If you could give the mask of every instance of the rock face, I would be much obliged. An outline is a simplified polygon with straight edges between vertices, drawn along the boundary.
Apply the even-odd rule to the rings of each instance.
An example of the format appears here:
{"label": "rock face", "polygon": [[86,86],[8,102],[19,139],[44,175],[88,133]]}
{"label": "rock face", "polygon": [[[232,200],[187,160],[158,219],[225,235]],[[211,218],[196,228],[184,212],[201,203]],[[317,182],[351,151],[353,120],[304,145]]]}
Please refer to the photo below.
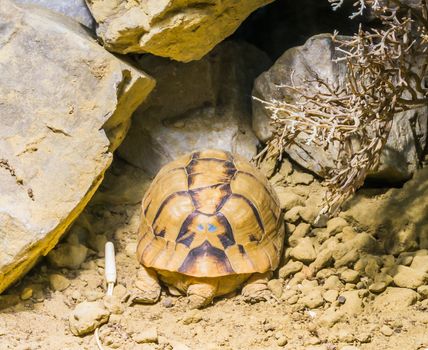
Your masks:
{"label": "rock face", "polygon": [[39,256],[47,254],[54,246],[62,234],[84,207],[99,185],[112,158],[112,152],[121,142],[129,126],[131,112],[143,101],[155,84],[152,79],[116,58],[101,48],[81,26],[62,16],[46,11],[33,8],[29,10],[17,6],[7,0],[1,0],[0,23],[0,108],[0,248],[0,292],[24,274],[36,261]]}
{"label": "rock face", "polygon": [[360,229],[376,235],[382,239],[385,251],[389,254],[397,255],[403,252],[419,249],[428,249],[428,217],[426,214],[428,211],[428,201],[425,199],[428,195],[428,167],[416,172],[414,177],[409,181],[400,189],[391,189],[380,196],[374,191],[363,191],[358,194],[345,205],[345,211],[340,215],[349,222],[351,222]]}
{"label": "rock face", "polygon": [[141,53],[146,52],[184,62],[200,59],[217,44],[233,33],[244,19],[254,10],[273,1],[273,0],[232,1],[208,0],[148,0],[131,2],[126,0],[91,0],[87,2],[98,24],[97,33],[108,50],[124,54],[133,52]]}
{"label": "rock face", "polygon": [[32,4],[40,6],[62,14],[71,18],[84,25],[89,28],[95,28],[95,22],[84,0],[16,0],[14,1],[20,4]]}
{"label": "rock face", "polygon": [[157,86],[149,98],[137,111],[133,117],[133,125],[123,144],[118,150],[120,155],[130,163],[143,169],[153,176],[161,167],[178,156],[193,150],[210,147],[237,152],[249,159],[256,154],[257,139],[251,129],[251,101],[250,97],[253,79],[270,63],[265,55],[250,45],[225,42],[220,45],[202,60],[185,64],[151,56],[143,56],[139,61],[139,66],[156,78]]}
{"label": "rock face", "polygon": [[[310,38],[303,46],[291,48],[284,53],[269,70],[260,75],[256,80],[253,95],[263,100],[269,101],[274,99],[292,101],[297,98],[282,88],[277,85],[292,85],[291,78],[297,86],[317,76],[326,81],[334,82],[340,86],[344,82],[346,70],[345,65],[332,62],[337,56],[330,35],[322,34]],[[382,154],[380,167],[372,176],[376,178],[393,182],[407,180],[419,166],[423,156],[421,150],[426,150],[428,130],[428,107],[398,114],[395,119],[388,141]],[[337,157],[337,148],[333,144],[326,150],[313,143],[307,146],[308,135],[302,133],[297,138],[297,144],[289,147],[286,152],[298,163],[305,168],[323,177],[323,168],[333,166],[332,160]],[[260,140],[266,142],[272,135],[272,128],[269,123],[271,112],[265,109],[260,101],[254,100],[253,105],[253,129]]]}

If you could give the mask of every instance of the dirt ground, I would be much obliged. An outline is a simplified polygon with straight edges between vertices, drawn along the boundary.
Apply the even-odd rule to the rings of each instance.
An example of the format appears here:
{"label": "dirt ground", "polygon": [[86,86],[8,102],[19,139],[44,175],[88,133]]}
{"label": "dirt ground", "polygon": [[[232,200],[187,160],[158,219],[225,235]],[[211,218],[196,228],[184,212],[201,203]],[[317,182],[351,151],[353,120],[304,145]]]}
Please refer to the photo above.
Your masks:
{"label": "dirt ground", "polygon": [[[70,330],[70,316],[77,305],[85,301],[102,301],[105,294],[103,247],[107,239],[113,241],[116,249],[118,280],[114,294],[120,302],[111,309],[109,321],[100,327],[100,337],[105,349],[175,349],[297,349],[344,349],[409,350],[428,349],[428,320],[427,277],[424,271],[409,281],[410,275],[416,268],[416,260],[423,262],[428,253],[425,248],[428,193],[428,170],[401,189],[362,194],[360,199],[354,200],[342,217],[350,225],[327,224],[327,228],[315,227],[307,205],[303,204],[320,198],[320,186],[312,178],[287,168],[270,179],[274,184],[286,180],[296,196],[294,203],[285,202],[289,246],[284,255],[285,266],[268,286],[270,294],[263,300],[246,299],[238,293],[218,300],[212,305],[202,310],[188,310],[186,297],[172,296],[163,291],[159,302],[153,305],[129,304],[127,300],[139,267],[134,254],[140,208],[138,203],[151,180],[138,170],[120,161],[115,161],[99,191],[65,238],[61,246],[70,254],[64,264],[56,254],[44,259],[17,285],[7,291],[0,299],[0,349],[62,349],[97,349],[94,335],[74,336]],[[390,227],[381,221],[380,209],[395,198],[394,211],[389,211]],[[316,256],[299,255],[299,248],[309,243]],[[402,225],[411,229],[398,231],[395,239],[386,233],[390,228]]]}

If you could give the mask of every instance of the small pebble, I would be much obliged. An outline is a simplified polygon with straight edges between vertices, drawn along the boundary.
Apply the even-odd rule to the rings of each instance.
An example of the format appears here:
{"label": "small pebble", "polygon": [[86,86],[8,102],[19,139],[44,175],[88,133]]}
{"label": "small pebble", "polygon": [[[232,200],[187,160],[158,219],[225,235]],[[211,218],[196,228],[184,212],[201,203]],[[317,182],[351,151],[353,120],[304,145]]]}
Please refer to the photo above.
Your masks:
{"label": "small pebble", "polygon": [[283,292],[283,280],[279,279],[273,279],[269,281],[268,280],[267,286],[274,296],[279,299],[281,296]]}
{"label": "small pebble", "polygon": [[386,290],[387,284],[384,282],[377,282],[372,284],[368,287],[368,288],[370,292],[377,294],[381,293]]}
{"label": "small pebble", "polygon": [[387,325],[383,325],[380,329],[380,332],[384,335],[389,337],[390,336],[393,334],[393,330],[388,326]]}
{"label": "small pebble", "polygon": [[345,269],[340,275],[340,279],[345,282],[348,283],[356,283],[359,279],[359,272],[356,271],[351,269]]}
{"label": "small pebble", "polygon": [[339,292],[336,290],[329,290],[324,293],[323,294],[323,298],[328,302],[332,303],[337,300],[338,296],[339,296]]}
{"label": "small pebble", "polygon": [[110,314],[103,304],[99,302],[86,302],[86,301],[77,305],[75,309],[71,314],[69,318],[71,332],[75,335],[84,335],[92,332],[99,326],[107,322]]}
{"label": "small pebble", "polygon": [[346,302],[346,298],[344,296],[340,295],[337,299],[340,304],[344,304]]}
{"label": "small pebble", "polygon": [[158,333],[156,328],[155,327],[151,327],[141,332],[135,334],[134,333],[132,337],[134,341],[140,344],[143,343],[157,343],[158,341]]}
{"label": "small pebble", "polygon": [[52,290],[57,291],[63,291],[69,287],[71,283],[67,278],[59,274],[50,274],[49,277],[49,283]]}
{"label": "small pebble", "polygon": [[22,290],[24,291],[22,291],[20,296],[21,300],[26,300],[30,299],[33,295],[33,289],[29,287],[27,287]]}
{"label": "small pebble", "polygon": [[285,346],[286,344],[287,346],[288,341],[286,337],[284,336],[283,336],[278,339],[277,340],[277,345],[281,347]]}
{"label": "small pebble", "polygon": [[184,325],[188,325],[193,323],[197,323],[201,321],[202,319],[202,313],[198,310],[191,310],[185,315],[183,319],[183,323]]}
{"label": "small pebble", "polygon": [[167,297],[162,300],[162,305],[166,308],[170,308],[174,306],[174,302],[172,298]]}

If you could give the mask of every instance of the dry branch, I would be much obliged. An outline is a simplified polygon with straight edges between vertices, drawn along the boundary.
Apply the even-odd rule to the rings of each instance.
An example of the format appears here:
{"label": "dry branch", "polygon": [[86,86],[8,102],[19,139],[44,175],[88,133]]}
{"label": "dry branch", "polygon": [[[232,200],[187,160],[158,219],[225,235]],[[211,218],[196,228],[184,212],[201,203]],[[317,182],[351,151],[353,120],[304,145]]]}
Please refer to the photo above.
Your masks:
{"label": "dry branch", "polygon": [[[378,166],[381,152],[387,140],[395,113],[428,104],[428,94],[424,79],[427,73],[428,57],[428,20],[426,0],[422,0],[419,6],[409,6],[398,1],[361,0],[355,3],[356,10],[352,17],[362,14],[366,9],[381,22],[380,28],[364,29],[360,26],[358,33],[346,39],[334,33],[333,38],[338,56],[336,63],[346,65],[346,73],[345,82],[341,84],[325,81],[315,76],[312,80],[298,86],[294,85],[277,87],[285,90],[285,95],[298,96],[292,101],[277,100],[265,101],[258,99],[271,114],[271,122],[275,129],[274,136],[259,156],[281,158],[284,150],[295,142],[297,136],[302,133],[310,135],[306,142],[326,149],[333,143],[338,149],[338,156],[335,160],[335,167],[324,169],[325,183],[329,189],[326,200],[326,205],[322,212],[329,215],[335,214],[343,202],[348,198],[362,185],[367,174]],[[342,0],[329,0],[335,10],[341,5]]]}

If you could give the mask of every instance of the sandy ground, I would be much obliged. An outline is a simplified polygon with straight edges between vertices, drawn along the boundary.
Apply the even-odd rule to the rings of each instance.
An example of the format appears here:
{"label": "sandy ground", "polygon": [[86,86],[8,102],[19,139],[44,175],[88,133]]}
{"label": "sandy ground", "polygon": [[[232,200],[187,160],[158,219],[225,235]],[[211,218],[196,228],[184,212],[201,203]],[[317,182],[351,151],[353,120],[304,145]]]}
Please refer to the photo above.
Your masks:
{"label": "sandy ground", "polygon": [[[116,160],[99,191],[65,238],[63,245],[79,247],[66,264],[76,263],[81,266],[76,269],[59,267],[55,258],[44,259],[17,285],[10,289],[0,299],[0,349],[97,349],[93,333],[82,337],[71,334],[69,318],[76,306],[83,301],[102,301],[105,294],[103,248],[106,239],[114,241],[117,252],[118,280],[115,290],[116,302],[108,322],[100,327],[100,336],[105,349],[179,349],[344,349],[409,350],[428,349],[428,301],[425,297],[427,279],[412,288],[396,288],[401,282],[394,276],[387,284],[399,293],[388,297],[368,285],[378,281],[389,260],[409,267],[415,255],[428,255],[418,245],[421,240],[409,248],[413,253],[391,255],[384,252],[377,255],[377,275],[371,274],[368,262],[357,278],[344,276],[351,269],[357,270],[362,257],[373,256],[359,249],[359,256],[342,266],[338,266],[339,258],[314,271],[314,265],[306,261],[301,270],[282,278],[276,274],[274,283],[269,285],[270,295],[261,301],[247,300],[238,294],[216,300],[214,304],[202,310],[188,310],[186,297],[172,296],[163,291],[159,302],[154,305],[127,304],[127,295],[133,291],[133,283],[139,267],[134,255],[140,207],[139,202],[150,181],[142,172]],[[318,257],[323,252],[322,243],[326,241],[326,230],[320,229],[298,236],[295,231],[299,225],[299,219],[288,227],[297,240],[291,244],[295,246],[306,236],[311,237]],[[284,174],[293,184],[296,194],[319,197],[319,185],[295,185],[301,181],[312,182],[305,178],[299,180],[296,174]],[[354,236],[344,229],[339,233],[327,233],[327,240],[335,235],[330,241],[341,245]],[[370,197],[372,208],[381,206],[388,193]],[[285,261],[296,260],[297,253],[289,248],[285,254]],[[423,203],[428,197],[422,195],[417,202]],[[358,222],[353,222],[352,226],[357,231]],[[418,215],[428,215],[424,212],[413,211]],[[382,240],[374,234],[374,242]],[[373,227],[377,223],[367,220]]]}

